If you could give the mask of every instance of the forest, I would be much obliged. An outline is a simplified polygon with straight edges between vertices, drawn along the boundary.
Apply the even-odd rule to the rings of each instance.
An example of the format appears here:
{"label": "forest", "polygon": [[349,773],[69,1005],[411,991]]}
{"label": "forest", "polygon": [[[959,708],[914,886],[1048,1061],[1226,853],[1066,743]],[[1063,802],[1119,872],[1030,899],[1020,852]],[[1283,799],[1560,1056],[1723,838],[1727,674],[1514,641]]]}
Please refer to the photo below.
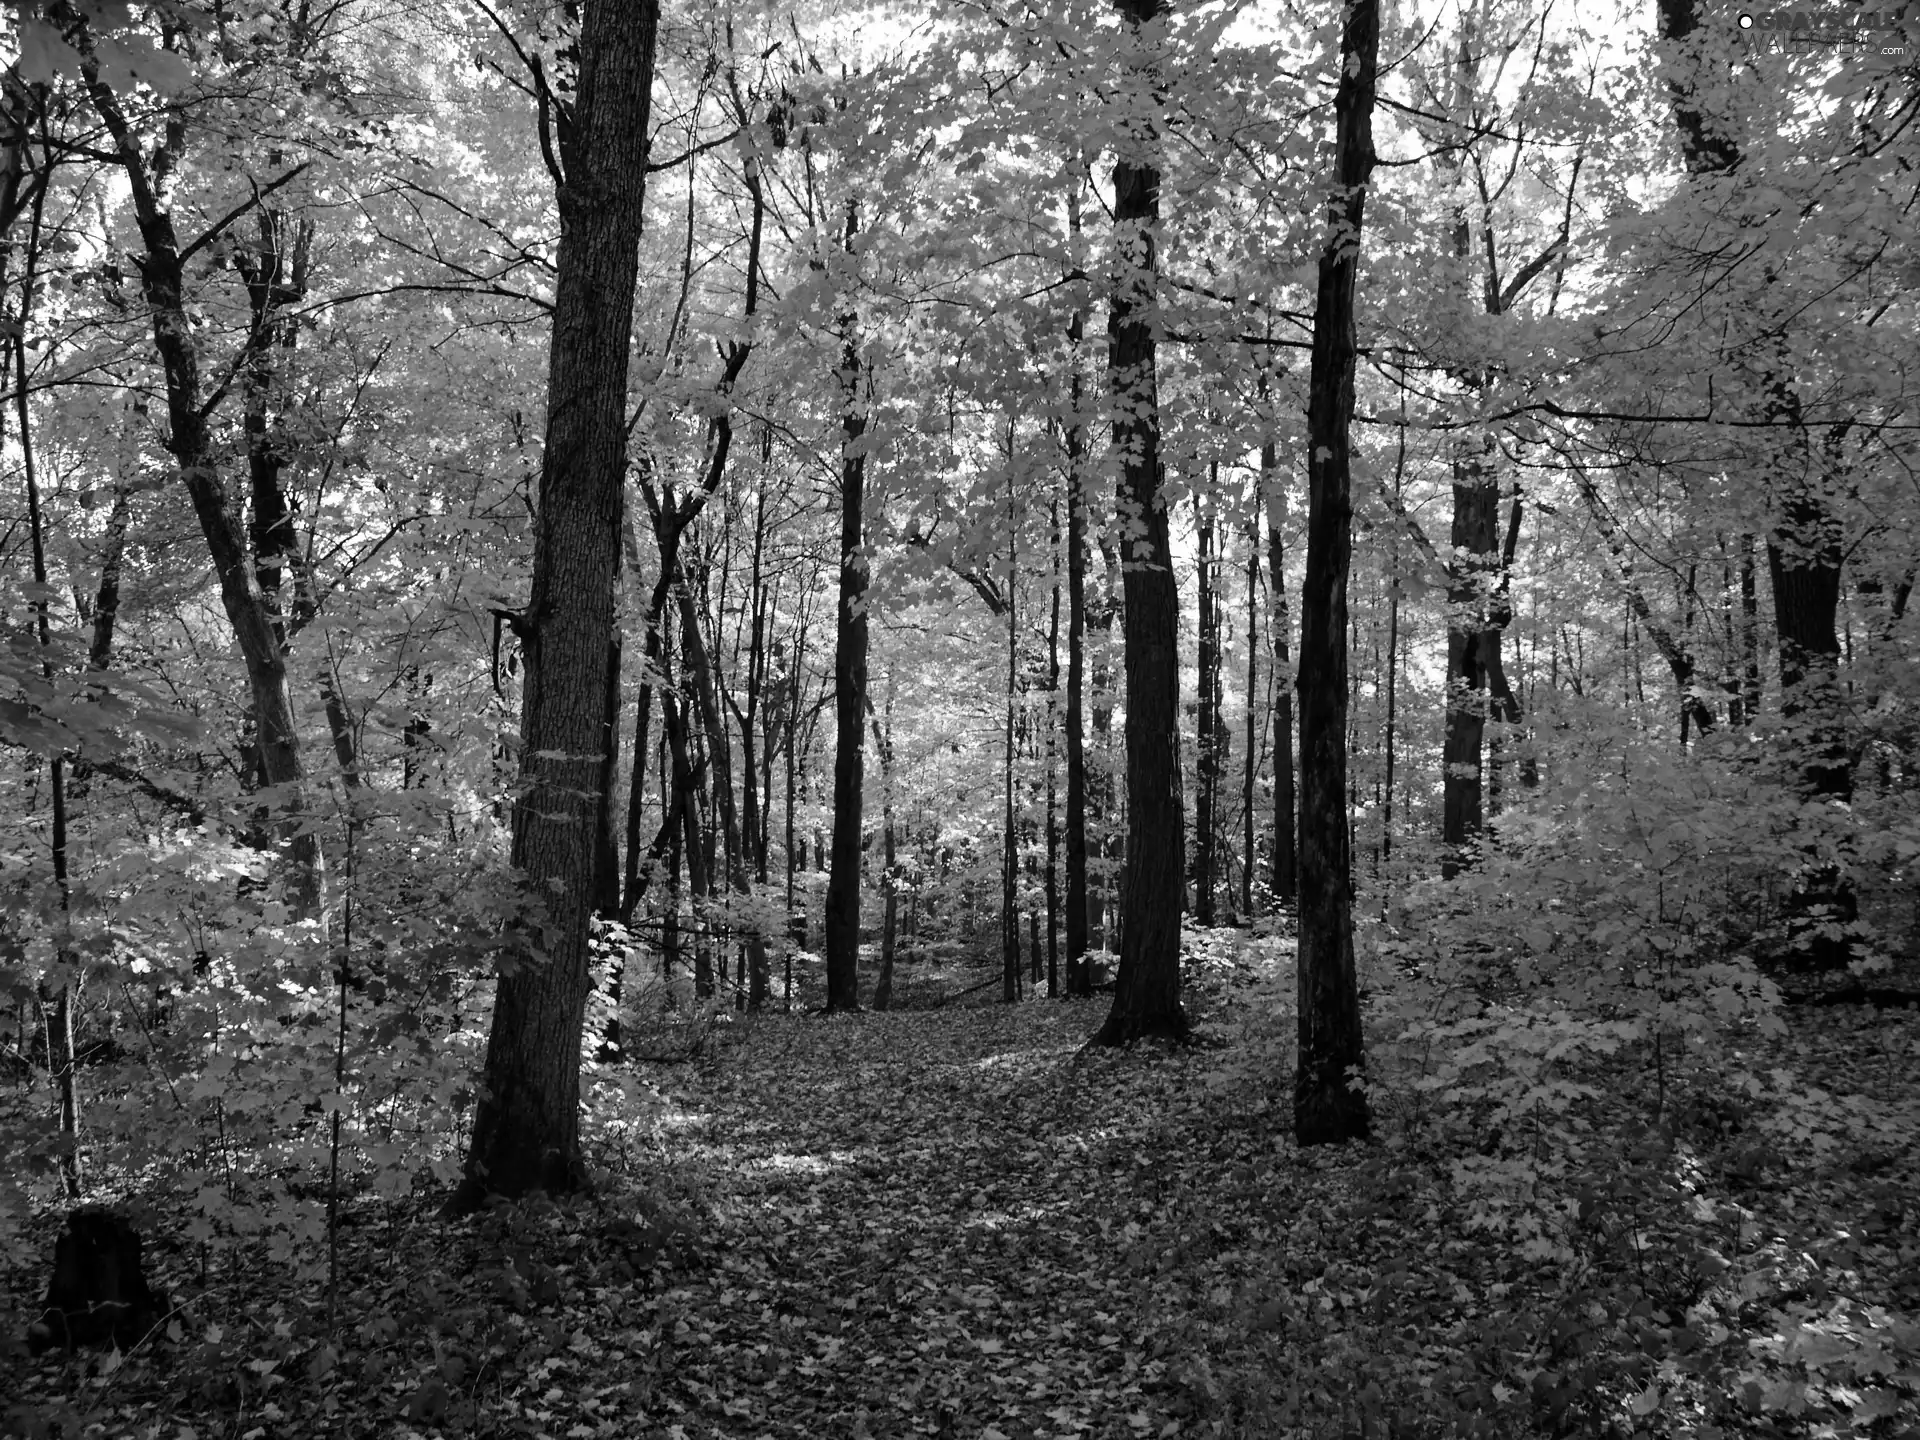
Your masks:
{"label": "forest", "polygon": [[1908,5],[1570,0],[10,0],[0,41],[0,1436],[1074,1440],[1580,1436],[1920,1438],[1920,398],[1920,25]]}

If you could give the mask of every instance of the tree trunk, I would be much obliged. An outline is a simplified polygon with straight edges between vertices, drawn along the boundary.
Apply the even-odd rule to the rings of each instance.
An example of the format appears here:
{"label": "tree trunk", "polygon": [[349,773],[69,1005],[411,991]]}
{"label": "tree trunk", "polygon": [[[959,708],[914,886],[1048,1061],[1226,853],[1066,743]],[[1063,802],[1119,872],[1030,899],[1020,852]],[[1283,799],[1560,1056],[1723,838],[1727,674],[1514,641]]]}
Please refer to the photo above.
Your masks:
{"label": "tree trunk", "polygon": [[1299,900],[1294,727],[1294,681],[1290,656],[1290,617],[1285,574],[1284,529],[1287,512],[1286,480],[1279,472],[1276,443],[1270,438],[1262,444],[1260,460],[1261,485],[1267,509],[1267,541],[1271,596],[1272,649],[1275,675],[1274,738],[1274,808],[1271,869],[1275,901],[1285,909],[1295,909]]}
{"label": "tree trunk", "polygon": [[[861,900],[863,750],[867,696],[868,621],[865,601],[869,564],[863,546],[866,408],[860,396],[861,364],[856,313],[849,304],[840,321],[843,349],[839,380],[843,391],[841,487],[841,536],[835,655],[836,748],[834,774],[831,864],[823,925],[827,975],[827,1012],[858,1010],[859,921]],[[842,248],[851,253],[858,217],[849,203]]]}
{"label": "tree trunk", "polygon": [[281,840],[291,858],[290,901],[295,916],[325,922],[325,857],[316,831],[305,822],[306,779],[291,689],[275,615],[257,580],[239,511],[223,480],[200,370],[201,359],[186,294],[186,269],[172,215],[172,195],[185,138],[184,121],[174,112],[149,160],[113,89],[102,79],[91,25],[61,3],[50,12],[81,56],[81,72],[89,98],[113,143],[116,159],[124,172],[144,250],[138,262],[155,342],[165,378],[168,427],[166,447],[177,463],[214,566],[224,608],[248,674],[251,708],[259,731],[258,758],[264,783],[275,788]]}
{"label": "tree trunk", "polygon": [[1250,923],[1257,913],[1253,881],[1256,864],[1256,826],[1254,806],[1259,752],[1260,677],[1258,663],[1260,547],[1260,525],[1257,516],[1247,523],[1246,614],[1247,673],[1245,694],[1244,755],[1242,774],[1242,856],[1240,906],[1244,918]]}
{"label": "tree trunk", "polygon": [[[679,586],[679,604],[682,626],[685,679],[690,685],[706,731],[713,783],[711,789],[723,839],[727,882],[734,895],[750,902],[752,895],[745,838],[737,816],[733,787],[731,749],[716,695],[719,687],[700,628],[699,617],[687,586]],[[751,975],[764,977],[769,969],[764,938],[755,922],[747,921],[744,943]],[[750,768],[745,783],[750,794],[753,783]]]}
{"label": "tree trunk", "polygon": [[[1093,1042],[1113,1046],[1154,1035],[1184,1039],[1190,1030],[1180,997],[1181,916],[1184,903],[1184,818],[1178,745],[1178,604],[1162,475],[1153,312],[1156,304],[1159,184],[1157,123],[1147,119],[1120,141],[1114,172],[1117,272],[1109,316],[1109,368],[1114,406],[1113,442],[1121,460],[1116,509],[1123,529],[1124,636],[1127,701],[1125,725],[1128,823],[1119,964],[1113,1006]],[[1163,14],[1163,0],[1116,0],[1133,44],[1140,43],[1140,29]],[[1153,63],[1143,58],[1133,62],[1131,78],[1144,99],[1156,93]]]}
{"label": "tree trunk", "polygon": [[1470,438],[1457,441],[1452,459],[1453,482],[1452,561],[1449,566],[1447,679],[1443,764],[1443,878],[1451,878],[1470,866],[1483,828],[1483,752],[1487,715],[1488,677],[1481,640],[1487,629],[1486,611],[1497,555],[1498,488],[1483,442]]}
{"label": "tree trunk", "polygon": [[625,459],[627,375],[645,180],[646,139],[658,17],[657,0],[585,0],[570,123],[561,129],[557,191],[560,228],[531,596],[517,625],[525,657],[520,796],[515,805],[512,859],[545,909],[538,955],[522,955],[499,979],[465,1179],[446,1207],[451,1214],[477,1209],[487,1195],[572,1190],[584,1184],[579,1137],[579,1066],[589,975],[588,930],[595,894],[608,656],[613,630]]}
{"label": "tree trunk", "polygon": [[[1196,495],[1197,670],[1198,688],[1196,711],[1197,787],[1192,863],[1195,924],[1211,928],[1215,920],[1214,904],[1217,815],[1220,769],[1220,655],[1214,591],[1215,559],[1215,525]],[[1217,491],[1217,468],[1215,464],[1213,488]]]}
{"label": "tree trunk", "polygon": [[888,693],[884,724],[874,719],[872,729],[881,766],[883,802],[884,900],[880,969],[873,996],[873,1009],[887,1011],[891,1002],[898,935],[898,887],[891,734],[892,694]]}
{"label": "tree trunk", "polygon": [[[72,888],[70,880],[65,756],[55,753],[47,757],[51,811],[50,858],[59,911],[54,937],[52,976],[40,979],[37,992],[43,1016],[47,1068],[56,1094],[60,1147],[58,1165],[67,1199],[79,1200],[84,1188],[83,1154],[80,1141],[80,1096],[74,1040],[74,1005],[82,971],[79,954],[72,948]],[[27,244],[27,266],[11,343],[19,448],[26,494],[32,575],[40,597],[33,605],[43,678],[51,685],[56,673],[50,656],[51,630],[48,611],[49,581],[45,550],[45,522],[41,506],[30,414],[26,353],[45,190],[36,191],[32,232]]]}
{"label": "tree trunk", "polygon": [[1060,529],[1057,497],[1051,505],[1051,538],[1052,578],[1048,642],[1049,670],[1046,721],[1046,847],[1045,902],[1047,930],[1046,953],[1047,995],[1052,1000],[1060,995],[1059,954],[1059,843],[1057,770],[1058,702],[1060,683]]}
{"label": "tree trunk", "polygon": [[[1069,996],[1089,997],[1093,993],[1087,954],[1089,947],[1089,903],[1087,833],[1088,783],[1085,746],[1087,501],[1085,472],[1086,430],[1081,414],[1083,384],[1079,358],[1084,329],[1084,313],[1076,307],[1067,331],[1072,354],[1069,384],[1071,413],[1066,431],[1068,519],[1067,534],[1068,663],[1065,714],[1067,768],[1065,830],[1066,878],[1065,938],[1067,962],[1066,990]],[[1069,191],[1069,229],[1077,235],[1080,225],[1078,186]]]}
{"label": "tree trunk", "polygon": [[1020,998],[1020,942],[1018,908],[1018,843],[1014,789],[1015,731],[1017,692],[1017,612],[1018,554],[1016,520],[1013,505],[1013,433],[1009,422],[1008,447],[1008,549],[1009,569],[1004,604],[1006,627],[1006,661],[1004,707],[1003,770],[1004,805],[1001,924],[1002,936],[1002,1001],[1013,1002]]}
{"label": "tree trunk", "polygon": [[1347,759],[1347,584],[1351,547],[1350,443],[1356,354],[1354,303],[1365,195],[1374,160],[1371,130],[1379,38],[1379,0],[1353,0],[1344,17],[1337,93],[1334,190],[1327,209],[1328,232],[1318,266],[1308,417],[1309,516],[1298,679],[1302,765],[1300,836],[1300,931],[1297,962],[1298,1058],[1294,1097],[1294,1137],[1302,1146],[1364,1138],[1371,1128],[1365,1094],[1349,1082],[1364,1060],[1352,934],[1351,843],[1345,808]]}

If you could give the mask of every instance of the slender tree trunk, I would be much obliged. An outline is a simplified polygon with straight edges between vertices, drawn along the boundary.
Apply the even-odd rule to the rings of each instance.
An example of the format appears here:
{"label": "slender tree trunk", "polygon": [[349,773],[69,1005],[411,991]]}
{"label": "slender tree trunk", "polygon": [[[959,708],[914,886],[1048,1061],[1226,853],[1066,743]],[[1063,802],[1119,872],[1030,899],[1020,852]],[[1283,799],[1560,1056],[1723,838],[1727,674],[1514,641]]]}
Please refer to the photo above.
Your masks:
{"label": "slender tree trunk", "polygon": [[[840,321],[843,349],[840,379],[842,389],[841,538],[835,657],[836,747],[834,777],[831,864],[824,921],[828,1012],[858,1010],[859,917],[861,900],[863,751],[867,689],[868,620],[866,610],[868,567],[863,538],[865,434],[869,418],[860,394],[861,364],[856,313],[849,304]],[[858,218],[849,202],[842,248],[851,254]]]}
{"label": "slender tree trunk", "polygon": [[[747,696],[744,708],[734,703],[730,692],[722,691],[740,727],[742,748],[742,875],[751,867],[760,886],[767,883],[767,848],[763,809],[771,794],[764,767],[756,757],[757,726],[767,679],[766,647],[769,601],[763,572],[766,532],[764,487],[756,499],[750,597],[751,623],[747,662]],[[751,967],[747,1007],[754,1012],[764,1008],[770,994],[770,963],[766,944],[757,922],[750,922],[747,951]]]}
{"label": "slender tree trunk", "polygon": [[1058,703],[1060,683],[1060,532],[1058,498],[1051,505],[1051,538],[1052,580],[1048,642],[1049,670],[1046,724],[1046,855],[1045,900],[1047,931],[1046,952],[1047,995],[1051,999],[1060,996],[1059,951],[1059,846],[1057,773]]}
{"label": "slender tree trunk", "polygon": [[613,831],[613,803],[618,760],[621,683],[623,647],[620,635],[612,634],[606,650],[602,698],[602,761],[596,798],[594,912],[603,919],[614,919],[620,914],[621,886],[619,855]]}
{"label": "slender tree trunk", "polygon": [[[57,752],[48,756],[50,803],[50,861],[59,907],[52,974],[39,982],[38,995],[44,1018],[47,1066],[57,1099],[58,1128],[61,1139],[58,1166],[67,1198],[78,1201],[84,1190],[84,1166],[80,1135],[81,1104],[74,1041],[74,1003],[81,976],[80,957],[72,947],[72,892],[69,863],[65,757]],[[21,299],[11,342],[18,435],[27,504],[32,573],[40,598],[33,604],[43,677],[51,686],[56,674],[50,655],[51,631],[48,611],[49,579],[45,553],[45,521],[41,505],[28,395],[27,348],[45,187],[36,191],[32,232],[27,241],[27,265],[21,284]]]}
{"label": "slender tree trunk", "polygon": [[1008,439],[1008,580],[1005,597],[1006,643],[1003,766],[1004,808],[1002,883],[1002,1001],[1011,1002],[1020,999],[1020,943],[1018,905],[1018,843],[1014,789],[1015,733],[1017,690],[1017,598],[1018,571],[1017,520],[1013,504],[1013,435],[1010,421]]}
{"label": "slender tree trunk", "polygon": [[1302,1146],[1364,1138],[1371,1128],[1365,1095],[1349,1079],[1363,1064],[1363,1044],[1353,946],[1350,835],[1346,817],[1347,585],[1351,546],[1350,444],[1356,352],[1354,303],[1365,195],[1374,161],[1371,120],[1376,85],[1379,32],[1379,0],[1352,0],[1345,12],[1337,93],[1334,190],[1325,216],[1328,230],[1318,267],[1307,431],[1309,503],[1306,577],[1302,597],[1299,691],[1302,780],[1300,839],[1300,933],[1297,962],[1298,1056],[1294,1100],[1294,1137]]}
{"label": "slender tree trunk", "polygon": [[1276,679],[1274,715],[1274,808],[1271,871],[1275,901],[1284,909],[1295,909],[1299,900],[1294,727],[1294,681],[1290,656],[1290,618],[1285,573],[1284,530],[1287,514],[1286,480],[1279,472],[1276,443],[1270,438],[1262,444],[1260,460],[1261,483],[1268,515],[1267,541],[1270,582],[1273,662]]}
{"label": "slender tree trunk", "polygon": [[584,1183],[579,1134],[579,1068],[589,977],[588,932],[596,885],[596,845],[602,810],[606,672],[613,630],[624,478],[628,362],[646,169],[646,141],[658,17],[657,0],[585,0],[570,123],[560,131],[556,182],[560,229],[531,595],[517,626],[525,657],[520,796],[515,805],[512,859],[546,909],[541,959],[528,956],[499,980],[465,1178],[446,1208],[460,1214],[478,1207],[487,1195],[574,1190]]}
{"label": "slender tree trunk", "polygon": [[187,294],[186,267],[172,214],[173,192],[185,143],[185,124],[176,111],[167,121],[164,137],[147,153],[112,87],[102,78],[91,22],[81,19],[63,1],[50,12],[81,56],[81,74],[90,100],[111,139],[116,160],[124,172],[143,248],[139,266],[155,344],[165,378],[169,449],[191,501],[216,572],[223,605],[247,670],[252,711],[258,728],[258,761],[263,781],[277,789],[280,839],[291,859],[290,897],[295,915],[325,923],[325,858],[316,830],[306,822],[306,780],[291,687],[273,611],[259,587],[238,508],[223,479]]}
{"label": "slender tree trunk", "polygon": [[892,694],[889,688],[883,725],[879,720],[872,721],[872,730],[881,766],[883,803],[884,885],[885,890],[880,969],[873,996],[873,1009],[883,1012],[890,1007],[898,940],[898,883],[894,794],[893,753],[891,739]]}
{"label": "slender tree trunk", "polygon": [[699,802],[700,785],[708,763],[704,758],[695,766],[687,715],[672,694],[662,693],[662,712],[674,777],[672,800],[678,811],[674,819],[683,851],[695,925],[693,935],[695,994],[698,1000],[710,999],[715,993],[709,930],[714,890],[707,838],[703,833]]}
{"label": "slender tree trunk", "polygon": [[1756,567],[1754,552],[1754,536],[1742,533],[1740,540],[1739,575],[1741,606],[1741,691],[1744,721],[1750,725],[1759,715],[1762,697]]}
{"label": "slender tree trunk", "polygon": [[1383,861],[1390,860],[1393,839],[1394,797],[1397,743],[1397,699],[1399,656],[1400,585],[1396,570],[1389,585],[1387,657],[1384,733],[1384,779],[1381,857]]}
{"label": "slender tree trunk", "polygon": [[[629,923],[642,891],[638,862],[644,795],[644,759],[649,752],[648,739],[655,674],[660,664],[662,626],[669,597],[680,577],[679,550],[683,537],[717,489],[725,473],[733,437],[732,415],[726,404],[754,348],[751,338],[728,341],[714,392],[723,404],[708,421],[699,487],[679,497],[668,483],[655,486],[644,467],[640,486],[654,532],[659,571],[649,596],[645,619],[644,664],[637,691],[633,769],[626,822],[627,859],[620,910]],[[765,206],[757,162],[750,156],[743,166],[743,180],[752,201],[743,316],[749,336],[758,301],[760,258]]]}
{"label": "slender tree trunk", "polygon": [[[1180,998],[1181,913],[1184,907],[1184,816],[1178,748],[1178,604],[1162,475],[1153,312],[1156,303],[1159,202],[1158,124],[1149,118],[1120,141],[1114,168],[1114,220],[1119,263],[1109,316],[1109,368],[1114,406],[1113,441],[1121,461],[1116,510],[1125,535],[1122,574],[1126,678],[1127,836],[1120,955],[1114,1003],[1094,1043],[1117,1046],[1151,1034],[1184,1039],[1190,1029]],[[1163,14],[1162,0],[1117,0],[1117,8],[1135,44],[1142,28]],[[1134,61],[1132,79],[1143,99],[1156,93],[1153,63]]]}
{"label": "slender tree trunk", "polygon": [[[1071,414],[1066,432],[1068,521],[1067,528],[1068,669],[1065,713],[1067,774],[1065,827],[1067,994],[1086,998],[1092,994],[1089,961],[1089,904],[1087,827],[1088,791],[1085,708],[1087,617],[1086,607],[1087,507],[1085,467],[1086,429],[1082,419],[1083,384],[1079,358],[1084,328],[1084,313],[1076,307],[1070,321],[1068,335],[1073,357],[1069,382]],[[1069,191],[1069,230],[1077,234],[1080,227],[1078,186]]]}
{"label": "slender tree trunk", "polygon": [[[712,793],[722,838],[727,885],[742,900],[751,900],[747,848],[735,807],[731,750],[716,694],[720,687],[700,628],[700,618],[687,586],[678,587],[685,662],[683,673],[698,707],[706,733],[713,780]],[[751,975],[765,976],[769,969],[764,937],[750,917],[745,926],[744,947]],[[750,769],[745,782],[749,794],[753,784]]]}
{"label": "slender tree trunk", "polygon": [[[1210,928],[1215,922],[1214,901],[1218,795],[1220,774],[1219,743],[1220,654],[1215,599],[1215,525],[1197,495],[1195,499],[1198,692],[1196,710],[1197,787],[1194,842],[1192,854],[1195,924]],[[1217,491],[1217,468],[1215,464],[1213,488]]]}
{"label": "slender tree trunk", "polygon": [[1257,914],[1253,881],[1256,864],[1256,827],[1254,805],[1259,755],[1260,680],[1258,663],[1260,550],[1260,524],[1257,516],[1247,522],[1246,612],[1245,631],[1247,648],[1246,711],[1244,723],[1244,759],[1242,771],[1242,858],[1240,904],[1243,916],[1250,923]]}

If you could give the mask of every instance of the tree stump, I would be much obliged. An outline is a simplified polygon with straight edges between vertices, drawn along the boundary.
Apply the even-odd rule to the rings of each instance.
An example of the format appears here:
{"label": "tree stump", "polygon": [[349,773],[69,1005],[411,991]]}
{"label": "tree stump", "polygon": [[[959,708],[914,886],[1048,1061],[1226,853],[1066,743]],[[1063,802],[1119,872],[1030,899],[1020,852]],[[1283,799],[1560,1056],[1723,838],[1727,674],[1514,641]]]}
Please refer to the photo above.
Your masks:
{"label": "tree stump", "polygon": [[88,1207],[71,1212],[67,1231],[58,1240],[42,1318],[28,1330],[29,1347],[37,1354],[57,1344],[74,1348],[109,1343],[128,1349],[147,1335],[166,1308],[164,1299],[151,1292],[144,1275],[140,1237],[126,1218],[105,1209]]}

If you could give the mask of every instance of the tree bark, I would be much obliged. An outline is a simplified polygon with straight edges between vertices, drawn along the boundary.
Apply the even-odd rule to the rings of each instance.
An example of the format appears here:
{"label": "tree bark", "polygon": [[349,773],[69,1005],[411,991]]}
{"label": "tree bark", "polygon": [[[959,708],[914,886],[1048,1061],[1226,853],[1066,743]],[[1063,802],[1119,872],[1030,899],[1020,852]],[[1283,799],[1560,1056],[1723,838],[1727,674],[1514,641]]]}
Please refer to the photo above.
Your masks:
{"label": "tree bark", "polygon": [[624,480],[628,360],[646,173],[646,141],[659,12],[657,0],[584,0],[570,122],[560,128],[556,184],[560,227],[531,595],[518,624],[524,670],[520,795],[514,807],[512,859],[547,912],[528,926],[529,948],[499,978],[465,1179],[446,1207],[454,1215],[476,1209],[488,1195],[573,1190],[584,1184],[579,1135],[579,1065],[589,978],[588,930],[595,897],[608,653],[612,641]]}
{"label": "tree bark", "polygon": [[[862,852],[864,739],[868,676],[867,558],[863,546],[866,408],[860,395],[861,370],[857,314],[850,304],[841,316],[842,358],[839,377],[843,395],[841,477],[841,535],[835,653],[836,746],[834,772],[831,860],[823,924],[827,975],[827,1012],[857,1011]],[[858,216],[849,202],[842,248],[851,252]]]}
{"label": "tree bark", "polygon": [[1483,440],[1467,437],[1457,441],[1452,459],[1453,520],[1450,538],[1453,558],[1449,565],[1446,702],[1443,748],[1443,878],[1452,878],[1471,866],[1484,824],[1483,761],[1489,682],[1483,639],[1487,632],[1487,606],[1497,560],[1498,488]]}
{"label": "tree bark", "polygon": [[[1125,730],[1128,823],[1118,972],[1113,1006],[1093,1041],[1119,1046],[1150,1035],[1184,1040],[1190,1031],[1180,995],[1181,916],[1184,906],[1184,818],[1178,745],[1178,604],[1162,475],[1153,312],[1156,301],[1159,203],[1158,125],[1147,119],[1122,141],[1114,167],[1114,219],[1119,265],[1109,313],[1109,361],[1114,443],[1121,462],[1116,504],[1122,554],[1123,622],[1127,699]],[[1116,0],[1123,22],[1137,43],[1140,28],[1163,14],[1163,0]],[[1131,76],[1143,99],[1156,93],[1155,65],[1139,59]]]}
{"label": "tree bark", "polygon": [[1294,1132],[1301,1146],[1364,1138],[1371,1128],[1366,1096],[1349,1081],[1364,1060],[1352,934],[1351,839],[1345,810],[1347,783],[1347,583],[1351,550],[1350,436],[1357,346],[1354,309],[1365,195],[1374,161],[1371,121],[1377,77],[1379,0],[1352,0],[1344,17],[1337,93],[1334,190],[1327,209],[1328,232],[1319,261],[1308,409],[1309,504],[1306,576],[1302,594],[1299,691],[1302,768],[1300,835],[1301,914],[1297,964],[1298,1058],[1294,1094]]}

